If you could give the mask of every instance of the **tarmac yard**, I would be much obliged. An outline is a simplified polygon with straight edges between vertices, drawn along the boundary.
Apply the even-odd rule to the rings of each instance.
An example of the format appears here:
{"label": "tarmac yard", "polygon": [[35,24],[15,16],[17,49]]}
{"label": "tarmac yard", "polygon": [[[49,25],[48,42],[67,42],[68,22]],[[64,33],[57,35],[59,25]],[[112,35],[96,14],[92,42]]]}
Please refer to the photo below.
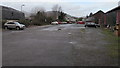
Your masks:
{"label": "tarmac yard", "polygon": [[105,46],[106,44],[110,44],[106,41],[102,39],[106,36],[105,35],[101,33],[101,29],[97,28],[85,28],[84,25],[76,24],[64,24],[62,25],[51,25],[43,27],[39,26],[38,27],[26,28],[28,29],[18,31],[14,30],[7,30],[3,31],[3,47],[2,45],[3,53],[3,66],[116,66],[118,65],[117,60],[109,56],[107,51],[108,51],[106,47]]}

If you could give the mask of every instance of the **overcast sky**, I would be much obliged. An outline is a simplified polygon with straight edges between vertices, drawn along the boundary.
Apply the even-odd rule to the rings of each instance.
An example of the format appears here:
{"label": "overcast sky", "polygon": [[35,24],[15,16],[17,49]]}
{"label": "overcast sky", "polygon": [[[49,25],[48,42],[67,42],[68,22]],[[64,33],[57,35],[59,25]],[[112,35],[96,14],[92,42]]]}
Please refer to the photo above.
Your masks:
{"label": "overcast sky", "polygon": [[120,0],[98,0],[100,1],[95,0],[0,0],[1,1],[0,4],[1,5],[8,6],[16,9],[21,11],[21,5],[24,4],[25,6],[24,5],[23,10],[27,12],[31,12],[33,8],[38,7],[43,7],[47,10],[45,11],[49,11],[53,10],[51,8],[55,5],[57,4],[61,6],[63,11],[66,13],[67,13],[73,16],[80,17],[84,16],[89,15],[90,12],[94,13],[98,11],[98,10],[102,10],[102,11],[106,12],[118,6],[118,3]]}

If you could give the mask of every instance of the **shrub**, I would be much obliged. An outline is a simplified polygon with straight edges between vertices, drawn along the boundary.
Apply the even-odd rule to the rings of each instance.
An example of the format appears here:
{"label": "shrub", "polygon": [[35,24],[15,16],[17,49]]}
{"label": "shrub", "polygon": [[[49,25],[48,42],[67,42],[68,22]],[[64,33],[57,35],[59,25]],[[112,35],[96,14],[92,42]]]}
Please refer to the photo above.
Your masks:
{"label": "shrub", "polygon": [[32,25],[32,22],[29,20],[22,19],[22,20],[17,21],[20,22],[20,23],[25,25],[27,27],[30,25]]}
{"label": "shrub", "polygon": [[46,19],[46,23],[48,24],[52,24],[51,23],[53,20],[53,18],[51,17],[47,17]]}

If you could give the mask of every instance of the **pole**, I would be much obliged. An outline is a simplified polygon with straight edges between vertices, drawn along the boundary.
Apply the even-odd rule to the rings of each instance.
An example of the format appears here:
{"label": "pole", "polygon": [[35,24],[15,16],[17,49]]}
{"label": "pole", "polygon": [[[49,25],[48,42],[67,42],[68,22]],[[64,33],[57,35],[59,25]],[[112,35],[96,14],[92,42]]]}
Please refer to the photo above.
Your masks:
{"label": "pole", "polygon": [[23,5],[25,4],[21,5],[21,13],[22,11],[22,7],[26,5]]}

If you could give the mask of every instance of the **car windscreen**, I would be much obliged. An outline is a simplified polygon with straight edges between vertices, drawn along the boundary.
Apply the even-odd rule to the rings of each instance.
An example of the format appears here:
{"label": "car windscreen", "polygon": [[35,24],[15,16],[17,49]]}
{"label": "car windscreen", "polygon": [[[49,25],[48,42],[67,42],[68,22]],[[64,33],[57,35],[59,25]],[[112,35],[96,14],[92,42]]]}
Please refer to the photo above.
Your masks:
{"label": "car windscreen", "polygon": [[20,23],[16,22],[13,23],[20,25]]}

